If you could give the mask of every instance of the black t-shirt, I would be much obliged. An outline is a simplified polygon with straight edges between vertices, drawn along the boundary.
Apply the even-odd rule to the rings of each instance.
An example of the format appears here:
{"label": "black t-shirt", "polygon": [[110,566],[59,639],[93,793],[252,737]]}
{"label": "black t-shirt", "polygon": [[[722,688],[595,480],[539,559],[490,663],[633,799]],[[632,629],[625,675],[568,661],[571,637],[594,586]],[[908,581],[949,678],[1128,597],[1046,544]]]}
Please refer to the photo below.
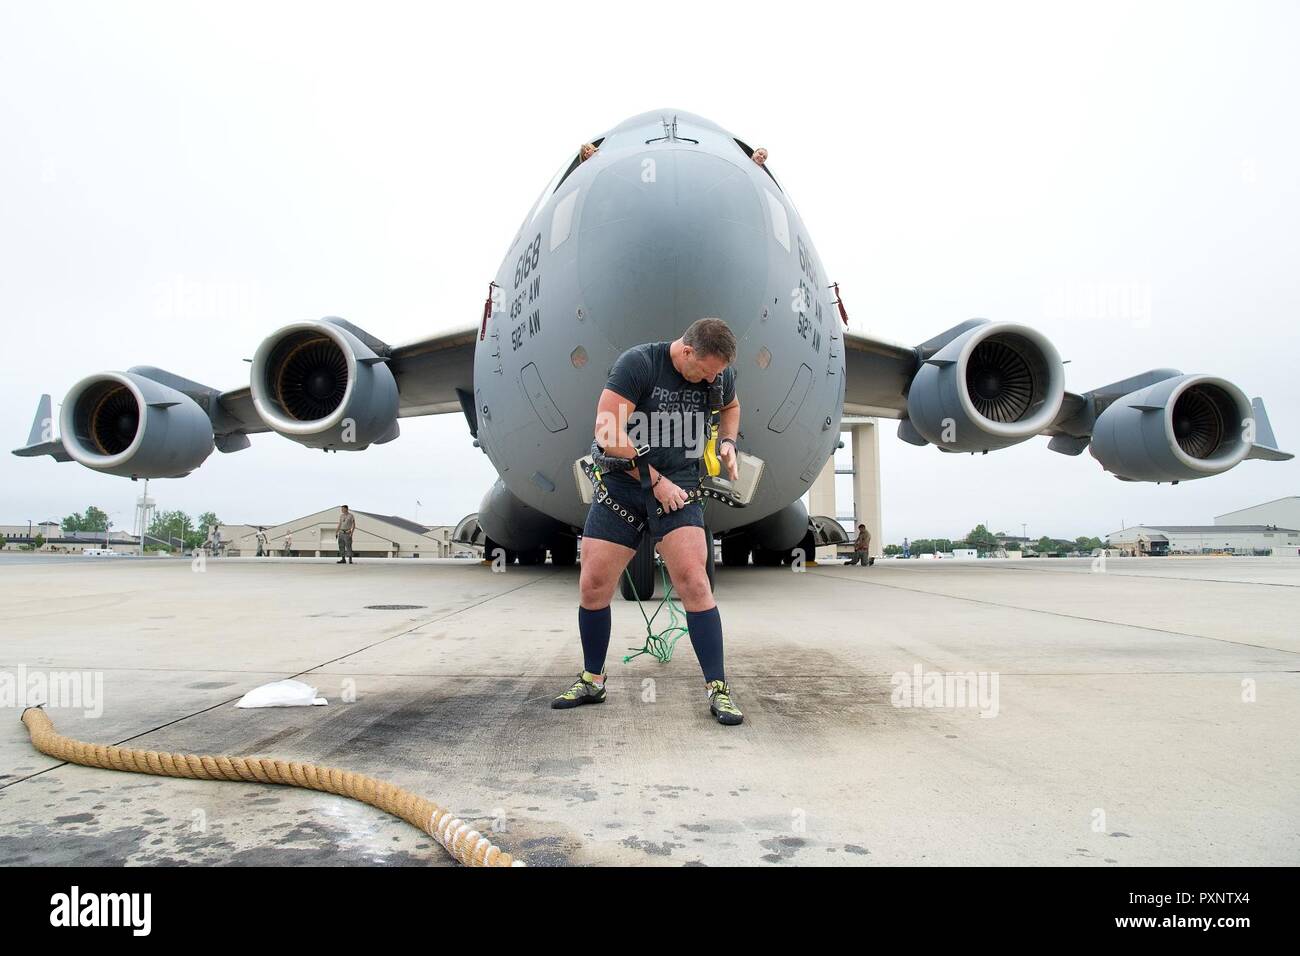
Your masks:
{"label": "black t-shirt", "polygon": [[[677,484],[692,487],[700,475],[700,459],[708,437],[710,382],[689,383],[672,364],[669,342],[653,342],[630,348],[621,355],[611,370],[606,387],[634,403],[636,411],[627,424],[629,436],[636,445],[648,444],[652,446],[647,458],[651,465]],[[720,375],[723,388],[722,407],[729,405],[735,398],[735,369],[729,365]],[[606,478],[636,483],[636,479],[625,473],[613,473]]]}

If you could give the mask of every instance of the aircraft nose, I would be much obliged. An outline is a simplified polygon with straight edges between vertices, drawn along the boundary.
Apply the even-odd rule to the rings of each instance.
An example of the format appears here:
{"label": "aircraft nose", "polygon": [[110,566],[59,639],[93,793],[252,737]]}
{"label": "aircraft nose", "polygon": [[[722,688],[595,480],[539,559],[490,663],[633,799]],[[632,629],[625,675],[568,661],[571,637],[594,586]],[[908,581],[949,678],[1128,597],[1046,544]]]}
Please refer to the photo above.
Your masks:
{"label": "aircraft nose", "polygon": [[619,350],[641,342],[676,338],[695,319],[712,315],[726,320],[739,339],[759,314],[766,296],[767,254],[766,223],[759,193],[746,171],[722,158],[703,151],[660,149],[624,157],[602,170],[587,188],[578,225],[578,280],[584,310]]}

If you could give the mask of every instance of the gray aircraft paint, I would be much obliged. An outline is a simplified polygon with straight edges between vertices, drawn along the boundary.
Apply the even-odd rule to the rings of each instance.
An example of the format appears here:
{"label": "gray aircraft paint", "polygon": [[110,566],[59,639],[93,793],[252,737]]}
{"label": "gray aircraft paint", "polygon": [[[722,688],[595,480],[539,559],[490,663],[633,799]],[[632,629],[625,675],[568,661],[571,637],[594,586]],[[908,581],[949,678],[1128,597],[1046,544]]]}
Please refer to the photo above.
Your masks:
{"label": "gray aircraft paint", "polygon": [[[804,494],[838,443],[844,380],[844,352],[839,317],[828,295],[825,271],[796,209],[779,184],[749,157],[731,134],[711,122],[680,110],[660,110],[633,117],[603,135],[598,153],[559,181],[571,158],[530,209],[495,278],[500,292],[475,355],[474,382],[480,441],[510,492],[527,504],[566,524],[582,527],[586,510],[573,479],[572,463],[590,448],[596,403],[613,363],[625,349],[644,342],[676,339],[693,320],[710,315],[724,319],[737,336],[737,396],[741,404],[741,448],[767,461],[767,471],[751,505],[743,510],[709,502],[706,521],[714,532],[724,532],[775,512]],[[806,290],[807,308],[796,311],[800,287]],[[675,136],[665,132],[676,118]],[[580,348],[586,363],[573,359]]]}

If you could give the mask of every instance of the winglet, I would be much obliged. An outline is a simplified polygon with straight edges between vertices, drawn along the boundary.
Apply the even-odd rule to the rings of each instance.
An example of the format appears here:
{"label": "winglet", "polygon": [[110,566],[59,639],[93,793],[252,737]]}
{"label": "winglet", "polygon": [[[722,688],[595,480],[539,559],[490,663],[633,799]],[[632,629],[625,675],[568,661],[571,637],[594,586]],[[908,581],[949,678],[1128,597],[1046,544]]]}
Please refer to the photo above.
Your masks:
{"label": "winglet", "polygon": [[29,446],[36,445],[53,440],[54,425],[53,424],[51,395],[43,394],[38,402],[38,405],[27,442]]}
{"label": "winglet", "polygon": [[60,439],[54,435],[54,423],[51,398],[49,394],[43,394],[39,401],[26,446],[12,452],[19,457],[34,457],[49,455],[60,462],[72,461]]}
{"label": "winglet", "polygon": [[1262,398],[1254,398],[1252,402],[1255,438],[1247,458],[1272,461],[1283,461],[1292,459],[1294,455],[1278,449],[1276,439],[1272,430]]}

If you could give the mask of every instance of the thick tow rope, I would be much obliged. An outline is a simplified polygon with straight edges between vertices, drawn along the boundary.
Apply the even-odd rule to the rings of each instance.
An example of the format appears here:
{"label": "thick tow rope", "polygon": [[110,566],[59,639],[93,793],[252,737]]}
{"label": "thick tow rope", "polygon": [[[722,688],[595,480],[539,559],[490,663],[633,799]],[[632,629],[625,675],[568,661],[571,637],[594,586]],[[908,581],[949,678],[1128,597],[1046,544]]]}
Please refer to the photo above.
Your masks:
{"label": "thick tow rope", "polygon": [[25,709],[21,718],[28,730],[33,747],[50,757],[83,766],[190,779],[237,781],[294,786],[349,797],[401,818],[434,838],[455,859],[468,866],[525,866],[448,810],[405,789],[359,773],[305,763],[258,758],[167,753],[93,744],[58,735],[48,715],[39,706]]}

